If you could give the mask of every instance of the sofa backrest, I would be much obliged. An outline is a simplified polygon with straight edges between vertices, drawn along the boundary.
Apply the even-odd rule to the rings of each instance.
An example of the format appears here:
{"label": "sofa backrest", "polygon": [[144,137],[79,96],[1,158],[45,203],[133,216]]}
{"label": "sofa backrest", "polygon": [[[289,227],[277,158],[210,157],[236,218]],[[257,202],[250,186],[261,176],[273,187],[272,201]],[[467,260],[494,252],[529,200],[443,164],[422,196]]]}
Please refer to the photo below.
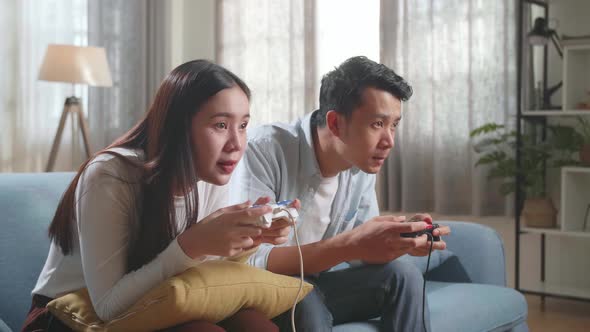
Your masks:
{"label": "sofa backrest", "polygon": [[71,173],[0,173],[0,317],[12,330],[19,330],[30,307],[31,301],[31,291],[34,286],[48,254],[49,244],[47,229],[55,212],[58,203],[63,193],[75,174]]}

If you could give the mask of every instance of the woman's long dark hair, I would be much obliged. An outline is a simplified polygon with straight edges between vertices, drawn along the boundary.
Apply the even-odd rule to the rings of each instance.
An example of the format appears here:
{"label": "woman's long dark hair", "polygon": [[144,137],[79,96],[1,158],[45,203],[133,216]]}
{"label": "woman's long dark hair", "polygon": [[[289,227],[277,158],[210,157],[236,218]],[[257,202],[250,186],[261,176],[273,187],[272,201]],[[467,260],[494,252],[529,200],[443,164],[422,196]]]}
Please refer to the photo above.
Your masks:
{"label": "woman's long dark hair", "polygon": [[[175,222],[174,189],[183,189],[186,203],[187,228],[196,222],[198,205],[195,196],[188,194],[196,182],[191,143],[191,120],[193,116],[208,99],[220,91],[237,85],[250,99],[250,90],[242,80],[226,69],[206,60],[195,60],[183,64],[174,69],[163,81],[148,112],[140,122],[109,146],[94,155],[105,153],[113,155],[140,168],[142,172],[142,182],[143,200],[138,222],[138,234],[132,234],[128,252],[127,271],[133,271],[150,261],[168,246],[171,241],[180,233]],[[75,216],[75,192],[81,174],[94,157],[83,163],[62,197],[48,231],[50,239],[60,247],[64,255],[72,254]],[[145,161],[138,164],[115,152],[106,150],[118,147],[143,150],[145,154]]]}

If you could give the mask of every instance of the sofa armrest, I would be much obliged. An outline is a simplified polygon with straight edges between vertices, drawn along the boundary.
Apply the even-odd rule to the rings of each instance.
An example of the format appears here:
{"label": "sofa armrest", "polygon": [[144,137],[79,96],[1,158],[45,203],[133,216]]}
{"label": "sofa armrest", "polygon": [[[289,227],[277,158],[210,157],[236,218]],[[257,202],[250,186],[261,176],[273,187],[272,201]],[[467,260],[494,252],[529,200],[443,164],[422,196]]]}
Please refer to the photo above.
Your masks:
{"label": "sofa armrest", "polygon": [[437,267],[431,270],[427,276],[428,280],[452,282],[466,282],[488,284],[506,286],[505,257],[503,242],[498,233],[489,227],[474,223],[468,222],[436,221],[440,224],[449,226],[451,229],[451,234],[444,237],[448,250],[451,255]]}
{"label": "sofa armrest", "polygon": [[[433,251],[427,275],[427,280],[435,281],[465,283],[476,283],[506,286],[506,278],[504,248],[502,240],[496,231],[486,226],[470,222],[436,221],[441,225],[445,225],[451,227],[451,234],[442,238],[447,244],[447,250]],[[416,257],[405,255],[397,259],[413,263],[422,271],[426,271],[427,257]],[[362,264],[358,262],[354,264],[350,262],[337,265],[331,270],[337,270],[350,267],[350,265]]]}
{"label": "sofa armrest", "polygon": [[12,331],[4,322],[0,317],[0,332],[12,332]]}

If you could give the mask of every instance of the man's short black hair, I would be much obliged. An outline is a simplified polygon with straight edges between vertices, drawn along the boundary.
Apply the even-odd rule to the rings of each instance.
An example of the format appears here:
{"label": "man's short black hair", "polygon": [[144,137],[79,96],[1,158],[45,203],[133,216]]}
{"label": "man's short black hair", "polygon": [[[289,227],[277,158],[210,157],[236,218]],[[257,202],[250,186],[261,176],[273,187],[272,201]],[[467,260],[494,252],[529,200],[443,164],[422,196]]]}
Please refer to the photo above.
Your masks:
{"label": "man's short black hair", "polygon": [[413,93],[411,87],[402,77],[398,75],[391,69],[382,64],[377,63],[364,56],[357,56],[348,59],[339,66],[333,70],[324,75],[321,82],[320,95],[320,108],[313,116],[312,122],[315,126],[322,127],[326,126],[326,115],[328,111],[332,110],[349,117],[354,109],[360,105],[362,101],[362,94],[366,88],[371,87],[386,91],[390,93],[401,101],[405,101],[409,99]]}

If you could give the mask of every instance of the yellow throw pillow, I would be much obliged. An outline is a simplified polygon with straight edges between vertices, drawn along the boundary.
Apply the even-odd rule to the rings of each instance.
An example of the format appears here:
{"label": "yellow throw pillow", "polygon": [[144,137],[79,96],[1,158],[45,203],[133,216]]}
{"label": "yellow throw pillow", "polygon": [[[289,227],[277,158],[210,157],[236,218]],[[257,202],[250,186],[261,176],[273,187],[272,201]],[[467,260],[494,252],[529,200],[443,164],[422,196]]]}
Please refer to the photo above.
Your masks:
{"label": "yellow throw pillow", "polygon": [[[217,260],[203,263],[163,282],[148,292],[127,311],[109,322],[102,322],[95,313],[86,288],[53,300],[46,305],[49,311],[71,328],[78,331],[146,331],[162,329],[193,320],[204,320],[212,322],[218,322],[234,314],[242,308],[253,308],[263,313],[269,318],[275,317],[291,308],[299,289],[300,279],[277,274],[241,263],[224,260]],[[299,297],[299,301],[312,290],[313,286],[305,282]]]}

